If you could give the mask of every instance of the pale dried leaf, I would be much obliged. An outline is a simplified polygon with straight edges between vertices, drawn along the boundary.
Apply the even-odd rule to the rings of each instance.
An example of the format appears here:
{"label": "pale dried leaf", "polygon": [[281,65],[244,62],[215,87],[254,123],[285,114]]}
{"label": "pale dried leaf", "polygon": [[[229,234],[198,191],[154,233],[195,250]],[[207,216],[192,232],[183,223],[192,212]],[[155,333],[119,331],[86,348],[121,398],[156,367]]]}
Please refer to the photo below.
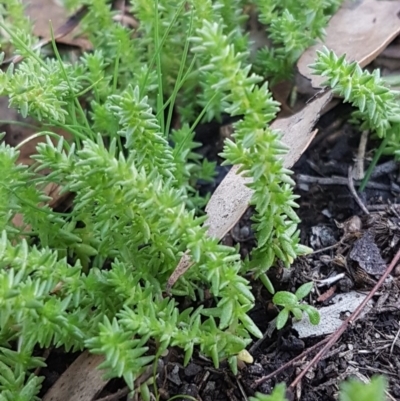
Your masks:
{"label": "pale dried leaf", "polygon": [[43,397],[43,401],[90,401],[102,391],[108,381],[103,379],[104,372],[96,368],[105,360],[103,356],[89,354],[86,350],[76,359],[60,377],[56,382],[47,392]]}
{"label": "pale dried leaf", "polygon": [[297,64],[300,73],[310,79],[313,87],[318,88],[325,81],[325,77],[313,76],[309,65],[315,62],[316,56],[316,51],[321,49],[325,45],[328,49],[332,50],[338,55],[346,54],[347,61],[357,61],[361,66],[365,66],[377,57],[385,48],[400,32],[400,1],[361,0],[361,1],[347,0],[333,17],[332,17],[326,30],[326,37],[323,43],[319,43],[311,47],[303,53]]}
{"label": "pale dried leaf", "polygon": [[193,263],[188,252],[184,252],[186,253],[181,257],[180,261],[174,271],[169,278],[167,284],[167,291],[169,292],[172,287],[176,282],[193,264]]}

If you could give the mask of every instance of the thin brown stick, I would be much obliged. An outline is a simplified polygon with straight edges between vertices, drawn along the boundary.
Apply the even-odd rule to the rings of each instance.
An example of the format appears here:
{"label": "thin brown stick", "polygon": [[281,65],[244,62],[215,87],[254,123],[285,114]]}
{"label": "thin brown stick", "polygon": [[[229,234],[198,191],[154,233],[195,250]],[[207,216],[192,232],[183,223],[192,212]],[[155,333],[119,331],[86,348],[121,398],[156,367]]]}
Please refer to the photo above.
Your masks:
{"label": "thin brown stick", "polygon": [[352,167],[350,166],[348,170],[348,187],[350,191],[356,202],[365,214],[368,215],[370,214],[364,203],[362,201],[358,195],[355,189],[354,184],[352,173]]}
{"label": "thin brown stick", "polygon": [[[325,186],[338,185],[336,186],[348,185],[348,178],[344,177],[337,176],[329,177],[319,177],[311,176],[303,174],[297,174],[295,177],[297,183],[316,184]],[[392,190],[397,193],[399,192],[398,187],[391,188],[393,186],[371,181],[369,181],[366,186],[366,188],[373,189],[388,191]],[[360,186],[362,182],[354,182],[354,186]]]}
{"label": "thin brown stick", "polygon": [[363,301],[361,303],[355,310],[332,335],[328,337],[328,341],[324,346],[315,356],[295,379],[288,388],[294,389],[311,367],[318,363],[322,357],[338,340],[345,331],[349,325],[355,321],[362,311],[367,304],[377,291],[382,285],[391,272],[397,264],[400,259],[400,247],[387,269],[385,272]]}

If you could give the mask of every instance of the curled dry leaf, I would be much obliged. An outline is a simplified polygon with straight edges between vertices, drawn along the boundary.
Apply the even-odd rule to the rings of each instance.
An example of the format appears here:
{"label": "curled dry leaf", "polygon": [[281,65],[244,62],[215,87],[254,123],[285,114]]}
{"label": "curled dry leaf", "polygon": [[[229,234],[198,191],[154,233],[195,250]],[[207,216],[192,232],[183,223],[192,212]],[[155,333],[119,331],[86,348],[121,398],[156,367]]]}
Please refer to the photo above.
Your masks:
{"label": "curled dry leaf", "polygon": [[366,0],[359,1],[347,0],[333,17],[332,17],[326,30],[326,37],[323,43],[319,43],[311,47],[303,53],[297,64],[300,73],[311,80],[312,86],[318,88],[326,78],[319,76],[313,76],[309,66],[310,64],[314,63],[316,56],[316,51],[325,46],[339,55],[346,54],[348,61],[357,61],[362,67],[368,64],[378,56],[385,48],[400,32],[400,1],[394,1]]}

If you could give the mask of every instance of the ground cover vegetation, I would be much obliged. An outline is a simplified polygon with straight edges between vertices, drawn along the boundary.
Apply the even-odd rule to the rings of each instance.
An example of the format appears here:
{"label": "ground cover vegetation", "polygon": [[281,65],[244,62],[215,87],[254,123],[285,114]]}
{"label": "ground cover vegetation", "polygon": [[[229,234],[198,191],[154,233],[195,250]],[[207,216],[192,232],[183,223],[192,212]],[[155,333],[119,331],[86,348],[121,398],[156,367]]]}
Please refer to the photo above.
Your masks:
{"label": "ground cover vegetation", "polygon": [[[43,128],[37,135],[47,139],[38,145],[33,166],[16,165],[19,149],[0,144],[0,265],[0,400],[33,400],[39,392],[42,378],[32,372],[46,363],[34,350],[54,346],[74,351],[86,349],[104,356],[102,367],[109,377],[123,377],[130,389],[147,393],[146,388],[135,389],[134,381],[170,346],[180,347],[184,352],[184,363],[188,363],[196,348],[218,367],[221,360],[227,360],[236,373],[238,356],[254,338],[263,335],[248,315],[254,304],[248,272],[274,293],[266,272],[278,261],[289,267],[295,258],[310,251],[299,242],[297,207],[290,171],[284,168],[280,156],[287,151],[278,134],[268,127],[280,108],[268,86],[288,77],[299,55],[316,40],[323,38],[325,24],[341,4],[339,0],[269,1],[244,2],[237,0],[131,1],[131,12],[140,23],[135,30],[114,21],[111,3],[104,0],[66,0],[69,11],[85,5],[88,11],[80,26],[94,47],[76,60],[59,51],[53,41],[51,53],[33,49],[38,39],[32,35],[32,25],[18,0],[0,6],[3,56],[20,55],[24,60],[0,70],[0,95],[9,97],[9,106],[40,122]],[[227,139],[222,156],[227,164],[240,164],[242,173],[253,178],[254,226],[258,245],[247,259],[242,261],[236,248],[224,246],[206,235],[204,208],[208,198],[200,196],[196,183],[213,179],[216,163],[202,159],[196,152],[194,129],[200,121],[219,120],[226,114],[237,119],[233,139]],[[315,72],[326,76],[329,85],[360,109],[355,117],[382,138],[382,151],[398,152],[398,107],[394,93],[383,86],[378,73],[370,74],[328,51],[321,53],[314,65]],[[319,313],[301,300],[313,289],[308,283],[293,293],[277,292],[273,301],[282,308],[277,324],[281,329],[291,313],[298,319],[306,312],[313,323],[318,323]],[[252,52],[246,28],[246,6],[255,8],[271,39],[271,47]],[[56,183],[63,193],[73,193],[73,202],[69,212],[58,212],[49,207],[45,187]],[[184,253],[188,252],[194,264],[166,294],[166,283]],[[271,396],[258,395],[259,400],[282,400],[285,394],[280,386]],[[342,400],[352,400],[355,385],[343,389]],[[211,292],[212,306],[204,306],[206,290]],[[383,381],[370,383],[378,393],[385,386]],[[54,127],[69,133],[69,140],[55,133]],[[173,115],[179,115],[180,127],[173,128]],[[15,224],[16,215],[23,216],[23,224]]]}

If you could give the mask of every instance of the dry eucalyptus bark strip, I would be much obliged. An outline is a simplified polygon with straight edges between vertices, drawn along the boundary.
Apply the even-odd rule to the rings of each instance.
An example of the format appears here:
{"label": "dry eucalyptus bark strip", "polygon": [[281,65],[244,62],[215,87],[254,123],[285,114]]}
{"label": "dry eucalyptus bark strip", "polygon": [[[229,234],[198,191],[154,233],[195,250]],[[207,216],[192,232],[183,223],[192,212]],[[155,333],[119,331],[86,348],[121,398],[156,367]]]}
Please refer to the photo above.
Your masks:
{"label": "dry eucalyptus bark strip", "polygon": [[79,401],[90,401],[99,394],[109,381],[103,379],[104,372],[100,370],[96,369],[105,358],[101,355],[95,355],[91,354],[87,351],[85,351],[76,359],[47,392],[43,397],[43,401],[70,401],[74,400]]}

